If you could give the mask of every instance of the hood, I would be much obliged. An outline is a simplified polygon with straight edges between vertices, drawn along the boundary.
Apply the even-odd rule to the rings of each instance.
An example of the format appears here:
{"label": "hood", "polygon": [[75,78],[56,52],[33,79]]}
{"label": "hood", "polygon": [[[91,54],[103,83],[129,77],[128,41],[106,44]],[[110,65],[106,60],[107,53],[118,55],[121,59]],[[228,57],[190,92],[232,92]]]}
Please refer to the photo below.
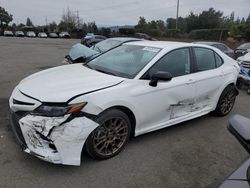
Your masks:
{"label": "hood", "polygon": [[110,87],[119,83],[125,79],[123,78],[114,76],[101,73],[83,66],[82,64],[75,64],[71,65],[67,65],[49,69],[39,72],[28,77],[21,81],[17,87],[21,92],[42,102],[66,102],[75,96],[96,90],[102,89],[106,87]]}
{"label": "hood", "polygon": [[250,62],[250,52],[249,52],[243,56],[241,56],[236,60],[242,61],[246,61]]}
{"label": "hood", "polygon": [[70,56],[72,60],[75,60],[81,57],[85,57],[87,58],[96,54],[98,54],[98,52],[83,45],[79,43],[78,43],[73,46],[72,47],[69,53],[69,57]]}

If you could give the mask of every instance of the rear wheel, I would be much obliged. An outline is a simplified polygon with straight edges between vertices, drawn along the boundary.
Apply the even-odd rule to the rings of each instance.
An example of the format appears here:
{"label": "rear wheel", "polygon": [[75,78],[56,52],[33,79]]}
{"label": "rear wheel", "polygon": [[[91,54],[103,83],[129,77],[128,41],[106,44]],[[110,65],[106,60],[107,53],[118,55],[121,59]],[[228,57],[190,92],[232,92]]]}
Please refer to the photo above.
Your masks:
{"label": "rear wheel", "polygon": [[216,108],[215,110],[215,114],[220,116],[224,116],[228,114],[229,114],[232,109],[234,105],[237,94],[237,91],[234,86],[229,86],[225,88],[221,95]]}
{"label": "rear wheel", "polygon": [[128,140],[130,135],[131,127],[130,121],[126,114],[119,110],[113,109],[111,109],[101,114],[97,121],[100,125],[90,134],[86,142],[86,149],[88,153],[92,158],[99,159],[107,159],[112,157],[116,155],[123,149],[126,144]]}

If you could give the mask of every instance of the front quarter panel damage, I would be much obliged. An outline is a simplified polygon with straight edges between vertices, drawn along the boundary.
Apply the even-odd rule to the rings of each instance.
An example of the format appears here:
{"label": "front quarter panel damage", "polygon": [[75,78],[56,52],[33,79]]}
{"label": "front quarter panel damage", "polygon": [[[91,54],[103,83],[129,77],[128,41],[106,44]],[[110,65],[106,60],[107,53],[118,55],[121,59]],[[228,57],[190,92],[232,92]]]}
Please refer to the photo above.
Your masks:
{"label": "front quarter panel damage", "polygon": [[[77,117],[71,120],[72,121],[67,121],[70,115],[66,115],[63,117],[49,117],[30,115],[28,115],[19,120],[19,121],[22,132],[28,148],[25,151],[34,155],[46,161],[54,163],[59,163],[69,165],[80,165],[81,159],[81,154],[83,146],[88,136],[98,125],[97,123],[85,117]],[[52,149],[54,148],[49,145],[54,145],[56,149]]]}

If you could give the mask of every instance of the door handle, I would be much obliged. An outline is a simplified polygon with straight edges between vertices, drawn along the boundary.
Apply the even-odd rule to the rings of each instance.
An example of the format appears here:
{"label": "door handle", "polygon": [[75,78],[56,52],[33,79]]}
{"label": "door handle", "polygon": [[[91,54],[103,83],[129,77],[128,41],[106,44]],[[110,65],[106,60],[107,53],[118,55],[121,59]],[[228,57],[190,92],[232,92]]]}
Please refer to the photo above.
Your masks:
{"label": "door handle", "polygon": [[186,84],[189,85],[195,83],[195,80],[191,79],[189,79]]}

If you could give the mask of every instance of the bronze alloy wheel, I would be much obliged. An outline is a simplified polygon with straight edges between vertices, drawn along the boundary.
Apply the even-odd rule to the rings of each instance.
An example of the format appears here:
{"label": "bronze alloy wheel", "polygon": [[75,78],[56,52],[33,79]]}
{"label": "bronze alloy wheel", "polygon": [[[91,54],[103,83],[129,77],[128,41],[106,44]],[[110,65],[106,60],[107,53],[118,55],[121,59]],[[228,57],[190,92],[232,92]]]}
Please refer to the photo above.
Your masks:
{"label": "bronze alloy wheel", "polygon": [[115,153],[123,146],[127,139],[128,135],[128,127],[126,121],[121,118],[113,118],[108,120],[104,123],[95,131],[93,141],[94,150],[98,153],[104,156],[108,156]]}
{"label": "bronze alloy wheel", "polygon": [[118,154],[123,148],[126,144],[130,136],[131,127],[130,120],[127,115],[123,112],[117,109],[111,109],[104,112],[100,115],[96,121],[97,122],[101,125],[97,127],[89,136],[86,142],[86,150],[91,157],[97,159],[107,159],[112,157]]}
{"label": "bronze alloy wheel", "polygon": [[238,94],[238,92],[234,85],[228,85],[223,91],[220,97],[215,110],[214,109],[214,114],[220,116],[224,116],[228,114],[233,108],[236,98],[236,97]]}
{"label": "bronze alloy wheel", "polygon": [[221,112],[224,114],[228,114],[232,109],[234,105],[235,99],[236,97],[235,92],[236,91],[232,90],[228,92],[224,97],[221,102]]}

